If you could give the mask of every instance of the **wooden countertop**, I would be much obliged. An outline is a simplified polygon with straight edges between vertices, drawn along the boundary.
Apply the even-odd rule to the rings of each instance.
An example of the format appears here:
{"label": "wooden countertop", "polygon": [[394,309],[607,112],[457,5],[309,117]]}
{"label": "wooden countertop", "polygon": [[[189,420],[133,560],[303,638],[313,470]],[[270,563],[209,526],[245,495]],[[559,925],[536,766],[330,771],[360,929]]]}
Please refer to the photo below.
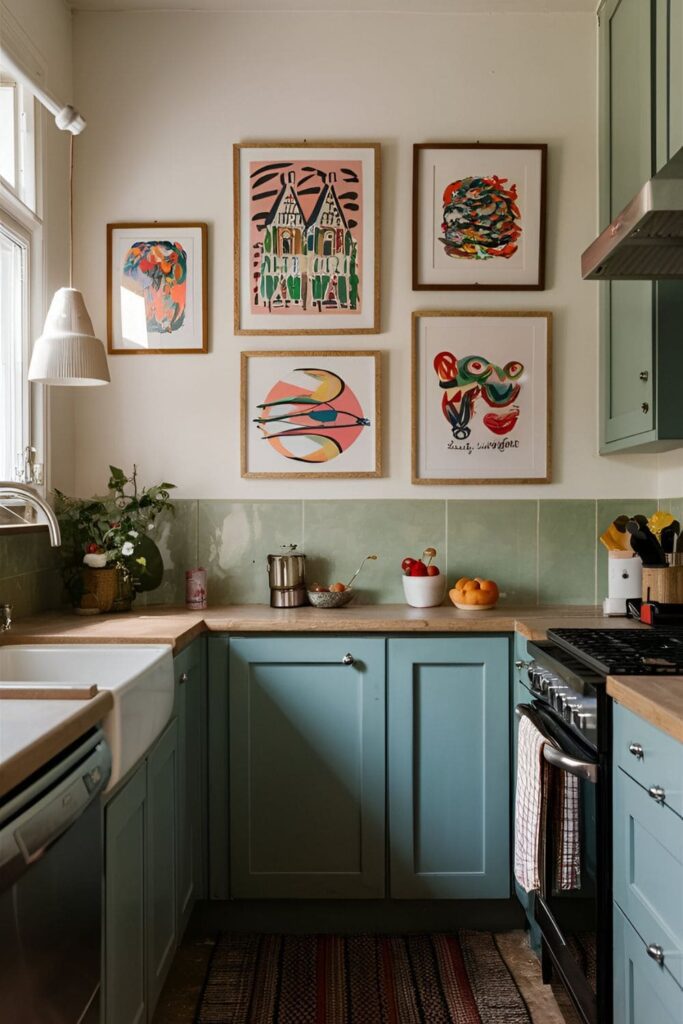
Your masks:
{"label": "wooden countertop", "polygon": [[202,612],[194,612],[178,607],[154,606],[129,613],[80,617],[70,613],[49,613],[15,622],[9,632],[1,635],[0,643],[169,643],[177,653],[204,632],[235,633],[390,633],[518,632],[529,639],[543,639],[549,627],[566,625],[578,628],[634,628],[637,624],[625,618],[605,618],[599,606],[564,605],[539,607],[501,606],[487,612],[463,612],[449,605],[428,609],[417,609],[404,605],[351,605],[340,610],[326,610],[309,607],[281,610],[262,605],[242,605],[214,607]]}
{"label": "wooden countertop", "polygon": [[626,708],[683,744],[683,676],[609,676],[607,680],[607,693]]}
{"label": "wooden countertop", "polygon": [[103,691],[90,700],[3,700],[0,709],[0,798],[22,782],[101,720],[114,705],[111,693]]}

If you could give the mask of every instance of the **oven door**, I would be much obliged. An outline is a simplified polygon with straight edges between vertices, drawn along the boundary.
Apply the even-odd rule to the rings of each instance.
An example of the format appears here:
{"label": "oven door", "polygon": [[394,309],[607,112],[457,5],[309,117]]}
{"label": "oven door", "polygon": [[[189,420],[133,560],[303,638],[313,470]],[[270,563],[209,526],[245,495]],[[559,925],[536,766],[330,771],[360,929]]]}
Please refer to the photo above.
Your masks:
{"label": "oven door", "polygon": [[602,860],[599,845],[599,784],[604,770],[595,751],[588,747],[564,722],[557,713],[538,700],[519,709],[521,713],[528,715],[547,740],[543,750],[548,769],[544,815],[545,827],[542,851],[541,890],[537,895],[535,914],[542,936],[542,951],[545,982],[550,980],[550,963],[555,968],[586,1024],[594,1024],[607,1018],[598,1016],[598,949],[602,916],[601,883]]}

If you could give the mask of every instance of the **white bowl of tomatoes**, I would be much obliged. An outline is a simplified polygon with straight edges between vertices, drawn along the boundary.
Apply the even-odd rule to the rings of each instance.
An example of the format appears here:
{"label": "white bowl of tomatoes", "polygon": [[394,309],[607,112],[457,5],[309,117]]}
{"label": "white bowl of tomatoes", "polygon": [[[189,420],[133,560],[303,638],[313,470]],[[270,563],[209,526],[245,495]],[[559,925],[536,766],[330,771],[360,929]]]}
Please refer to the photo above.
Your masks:
{"label": "white bowl of tomatoes", "polygon": [[443,602],[446,591],[446,578],[432,561],[437,552],[435,548],[427,548],[420,559],[405,558],[402,563],[403,574],[402,579],[404,594],[407,603],[413,607],[422,608],[434,607],[439,605]]}

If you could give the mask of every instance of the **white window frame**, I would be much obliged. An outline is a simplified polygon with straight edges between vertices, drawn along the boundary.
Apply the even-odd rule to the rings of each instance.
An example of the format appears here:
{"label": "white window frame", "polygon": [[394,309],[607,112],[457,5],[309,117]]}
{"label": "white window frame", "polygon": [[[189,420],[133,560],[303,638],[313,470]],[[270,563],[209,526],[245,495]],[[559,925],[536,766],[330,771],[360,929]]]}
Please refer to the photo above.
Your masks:
{"label": "white window frame", "polygon": [[[14,105],[21,115],[17,133],[19,178],[14,189],[0,176],[0,219],[10,232],[16,234],[27,246],[28,307],[23,355],[26,375],[28,370],[33,341],[40,332],[45,313],[45,232],[43,220],[43,187],[46,119],[44,110],[26,87],[17,85],[18,95]],[[49,393],[45,386],[25,380],[25,443],[36,448],[36,461],[44,464],[43,484],[35,488],[44,495],[51,489],[48,427],[49,417]],[[32,69],[36,80],[45,80],[45,64],[28,37],[4,6],[0,3],[0,35],[3,47],[17,64]],[[35,153],[33,169],[26,157],[32,136]],[[34,200],[34,210],[20,198],[21,194]]]}

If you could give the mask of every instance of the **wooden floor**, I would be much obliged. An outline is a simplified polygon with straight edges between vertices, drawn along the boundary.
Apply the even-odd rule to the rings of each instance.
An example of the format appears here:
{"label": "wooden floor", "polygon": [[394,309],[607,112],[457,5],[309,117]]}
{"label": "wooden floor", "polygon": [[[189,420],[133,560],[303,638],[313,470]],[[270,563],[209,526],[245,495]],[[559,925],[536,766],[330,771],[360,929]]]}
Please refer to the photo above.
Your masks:
{"label": "wooden floor", "polygon": [[[564,992],[542,984],[538,959],[529,948],[526,933],[521,930],[498,934],[499,947],[528,1005],[534,1024],[578,1024],[578,1020]],[[177,953],[153,1020],[153,1024],[193,1024],[196,1011],[214,944],[214,938],[193,938],[182,944]]]}

